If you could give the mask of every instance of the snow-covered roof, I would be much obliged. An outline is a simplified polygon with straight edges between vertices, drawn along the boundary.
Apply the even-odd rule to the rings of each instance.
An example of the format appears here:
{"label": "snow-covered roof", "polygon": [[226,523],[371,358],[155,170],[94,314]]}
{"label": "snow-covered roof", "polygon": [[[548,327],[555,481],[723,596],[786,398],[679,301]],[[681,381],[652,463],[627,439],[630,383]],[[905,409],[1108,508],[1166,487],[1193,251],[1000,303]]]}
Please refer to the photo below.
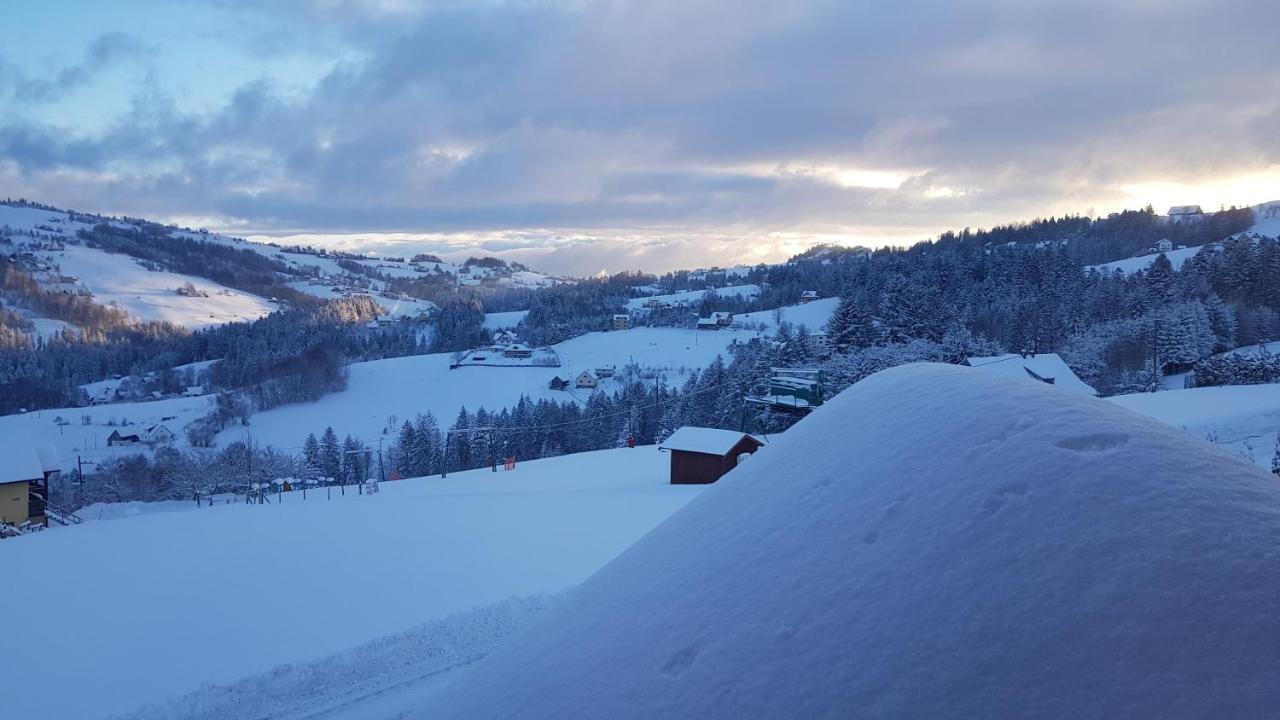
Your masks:
{"label": "snow-covered roof", "polygon": [[915,364],[886,370],[856,384],[786,432],[734,473],[734,482],[715,484],[419,707],[419,718],[624,716],[630,718],[871,717],[955,720],[983,717],[1135,717],[1272,717],[1279,706],[1279,593],[1280,486],[1269,473],[1190,434],[1115,406],[952,366]]}
{"label": "snow-covered roof", "polygon": [[660,449],[683,451],[716,455],[726,455],[745,437],[753,439],[750,435],[741,432],[710,428],[686,426],[677,430],[666,440],[660,443]]}
{"label": "snow-covered roof", "polygon": [[1169,209],[1168,216],[1202,214],[1201,206],[1195,205],[1189,205],[1187,206],[1174,206]]}
{"label": "snow-covered roof", "polygon": [[1005,355],[988,357],[971,357],[966,362],[970,366],[1010,378],[1032,380],[1040,382],[1051,380],[1053,386],[1073,392],[1096,396],[1098,392],[1078,378],[1062,358],[1055,353],[1040,353],[1025,357],[1013,353]]}
{"label": "snow-covered roof", "polygon": [[0,484],[43,479],[44,471],[39,454],[29,438],[19,435],[0,435],[0,480]]}

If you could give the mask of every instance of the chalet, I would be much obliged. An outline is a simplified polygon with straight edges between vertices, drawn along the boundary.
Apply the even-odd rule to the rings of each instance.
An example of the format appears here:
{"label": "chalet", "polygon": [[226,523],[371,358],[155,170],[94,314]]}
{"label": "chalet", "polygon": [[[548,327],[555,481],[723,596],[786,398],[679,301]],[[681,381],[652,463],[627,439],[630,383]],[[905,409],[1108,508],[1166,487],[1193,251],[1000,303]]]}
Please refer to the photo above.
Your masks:
{"label": "chalet", "polygon": [[595,375],[600,378],[604,378],[613,377],[616,373],[616,366],[608,366],[606,367],[599,367],[594,370]]}
{"label": "chalet", "polygon": [[1202,220],[1205,216],[1200,206],[1196,205],[1190,205],[1186,206],[1174,206],[1169,209],[1167,215],[1170,222],[1193,222]]}
{"label": "chalet", "polygon": [[396,317],[389,315],[379,315],[376,320],[377,327],[388,327],[396,323]]}
{"label": "chalet", "polygon": [[61,473],[56,454],[52,448],[34,445],[21,438],[7,437],[0,440],[0,455],[6,459],[0,465],[0,522],[17,527],[28,523],[48,526],[46,514],[50,481]]}
{"label": "chalet", "polygon": [[141,443],[141,437],[137,434],[123,434],[118,430],[113,430],[107,439],[107,446],[114,446],[133,445]]}
{"label": "chalet", "polygon": [[738,465],[745,456],[752,454],[764,444],[749,434],[726,430],[687,426],[679,429],[659,445],[659,450],[671,452],[670,484],[711,484]]}
{"label": "chalet", "polygon": [[1172,241],[1166,238],[1158,241],[1155,246],[1155,250],[1158,252],[1169,252],[1173,250],[1174,246]]}
{"label": "chalet", "polygon": [[502,350],[503,357],[508,358],[518,358],[522,359],[531,358],[533,354],[533,349],[521,343],[515,343],[510,345],[505,346]]}
{"label": "chalet", "polygon": [[549,389],[557,391],[565,391],[569,386],[570,382],[557,376],[552,378],[548,385]]}
{"label": "chalet", "polygon": [[593,389],[597,387],[599,383],[598,379],[591,371],[583,371],[576,379],[576,387],[579,389]]}
{"label": "chalet", "polygon": [[1056,387],[1069,392],[1094,396],[1099,395],[1096,390],[1079,379],[1062,358],[1054,353],[1039,353],[1011,354],[988,357],[972,357],[967,359],[964,364],[1018,381],[1033,380]]}
{"label": "chalet", "polygon": [[814,290],[806,290],[801,293],[800,297],[800,301],[802,304],[811,302],[819,299],[818,291]]}
{"label": "chalet", "polygon": [[612,317],[612,326],[614,330],[626,330],[630,329],[630,316],[627,314],[614,314]]}
{"label": "chalet", "polygon": [[731,326],[733,321],[733,316],[732,312],[718,311],[707,317],[700,317],[697,322],[697,329],[702,330],[718,330],[722,328]]}
{"label": "chalet", "polygon": [[513,332],[503,330],[505,331],[499,331],[494,334],[493,341],[494,345],[511,345],[519,342],[517,335]]}
{"label": "chalet", "polygon": [[142,442],[150,445],[163,444],[167,445],[173,442],[176,438],[176,434],[165,426],[161,424],[157,424],[146,427],[141,435]]}

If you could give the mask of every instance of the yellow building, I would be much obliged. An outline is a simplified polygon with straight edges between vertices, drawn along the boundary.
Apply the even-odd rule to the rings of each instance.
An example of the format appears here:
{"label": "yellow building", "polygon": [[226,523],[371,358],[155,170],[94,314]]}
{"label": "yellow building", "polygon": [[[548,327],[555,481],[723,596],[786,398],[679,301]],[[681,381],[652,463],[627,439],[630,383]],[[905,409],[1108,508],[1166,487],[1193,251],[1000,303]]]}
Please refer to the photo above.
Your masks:
{"label": "yellow building", "polygon": [[51,448],[38,448],[28,443],[17,441],[0,442],[0,453],[6,460],[0,464],[0,522],[17,527],[26,523],[47,525],[46,509],[50,480],[58,475],[60,471],[56,455]]}

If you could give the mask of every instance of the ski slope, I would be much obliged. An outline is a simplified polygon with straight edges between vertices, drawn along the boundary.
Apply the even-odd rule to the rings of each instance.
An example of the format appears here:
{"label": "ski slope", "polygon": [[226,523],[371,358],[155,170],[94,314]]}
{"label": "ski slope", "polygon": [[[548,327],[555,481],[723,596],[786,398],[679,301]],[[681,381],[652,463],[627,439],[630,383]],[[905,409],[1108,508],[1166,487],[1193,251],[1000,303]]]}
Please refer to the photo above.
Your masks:
{"label": "ski slope", "polygon": [[414,720],[501,718],[931,718],[1265,718],[1280,708],[1280,615],[1275,612],[1280,583],[1280,484],[1269,474],[1186,434],[1103,401],[952,366],[914,365],[885,370],[855,385],[778,437],[421,705]]}
{"label": "ski slope", "polygon": [[[324,492],[290,493],[269,505],[229,505],[92,522],[0,542],[0,565],[16,577],[39,578],[6,595],[6,607],[16,616],[43,620],[13,623],[6,633],[15,662],[6,665],[5,686],[23,689],[5,697],[6,717],[98,719],[197,691],[207,683],[225,684],[268,672],[271,679],[290,676],[283,664],[306,663],[469,610],[505,602],[512,597],[555,593],[582,580],[700,492],[698,487],[668,485],[667,455],[651,447],[596,452],[525,463],[510,472],[478,471],[388,483],[375,495],[325,496]],[[457,662],[469,661],[468,632],[485,641],[485,623],[455,623],[452,641]],[[181,706],[167,717],[191,717],[198,707]],[[327,687],[350,682],[345,672],[320,684]],[[376,685],[378,667],[355,670]],[[251,717],[235,711],[224,718]]]}

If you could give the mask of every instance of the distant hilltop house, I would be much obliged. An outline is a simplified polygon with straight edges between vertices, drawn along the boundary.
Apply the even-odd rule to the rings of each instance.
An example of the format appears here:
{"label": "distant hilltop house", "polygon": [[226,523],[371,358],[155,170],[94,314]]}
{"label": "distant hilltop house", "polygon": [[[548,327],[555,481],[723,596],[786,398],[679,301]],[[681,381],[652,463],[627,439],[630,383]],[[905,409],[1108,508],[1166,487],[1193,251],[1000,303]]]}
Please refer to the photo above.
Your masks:
{"label": "distant hilltop house", "polygon": [[731,326],[733,322],[733,313],[725,311],[717,311],[706,317],[699,318],[697,322],[697,329],[702,330],[718,330],[722,328]]}
{"label": "distant hilltop house", "polygon": [[1096,390],[1079,379],[1063,359],[1055,353],[1023,354],[1011,354],[989,357],[971,357],[966,360],[965,364],[983,371],[994,373],[1016,380],[1035,380],[1071,392],[1094,396],[1099,395]]}
{"label": "distant hilltop house", "polygon": [[579,389],[593,389],[597,387],[599,383],[598,379],[591,371],[584,371],[576,377],[576,387]]}
{"label": "distant hilltop house", "polygon": [[612,326],[614,330],[626,330],[630,329],[630,316],[627,314],[613,314],[612,319]]}
{"label": "distant hilltop house", "polygon": [[555,391],[565,391],[569,386],[570,382],[557,376],[554,376],[548,384],[548,388]]}
{"label": "distant hilltop house", "polygon": [[1205,216],[1200,206],[1196,205],[1187,205],[1185,206],[1174,206],[1169,209],[1167,215],[1170,222],[1180,222],[1187,221],[1191,222],[1198,221],[1204,218]]}
{"label": "distant hilltop house", "polygon": [[819,293],[815,290],[806,290],[801,293],[800,297],[800,301],[802,304],[814,301],[819,299]]}
{"label": "distant hilltop house", "polygon": [[616,366],[607,366],[605,367],[599,367],[594,369],[594,374],[599,378],[606,378],[613,377],[616,373]]}
{"label": "distant hilltop house", "polygon": [[740,461],[763,446],[762,442],[750,435],[740,432],[710,428],[686,426],[679,429],[659,445],[659,449],[671,452],[670,484],[712,484],[738,465]]}
{"label": "distant hilltop house", "polygon": [[393,325],[396,321],[396,317],[389,315],[379,315],[376,320],[376,324],[381,327],[385,327]]}

